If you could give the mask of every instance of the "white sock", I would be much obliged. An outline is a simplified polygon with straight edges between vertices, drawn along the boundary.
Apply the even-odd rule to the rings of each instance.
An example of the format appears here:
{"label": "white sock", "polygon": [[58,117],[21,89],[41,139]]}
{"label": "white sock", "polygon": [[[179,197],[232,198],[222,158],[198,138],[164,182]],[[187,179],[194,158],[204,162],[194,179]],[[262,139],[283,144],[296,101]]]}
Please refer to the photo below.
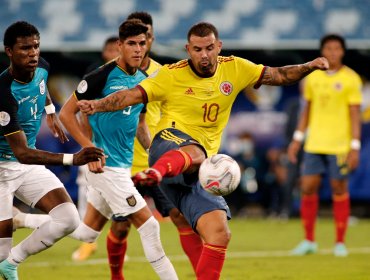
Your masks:
{"label": "white sock", "polygon": [[36,229],[24,240],[16,246],[12,248],[8,258],[6,259],[11,263],[16,265],[24,261],[29,256],[42,251],[52,246],[56,242],[76,229],[80,221],[77,210],[74,204],[69,202],[67,202],[59,205],[52,209],[49,213],[51,219],[47,222],[43,223],[40,227]]}
{"label": "white sock", "polygon": [[0,262],[6,259],[8,256],[12,246],[12,239],[11,237],[8,237],[4,238],[0,238]]}
{"label": "white sock", "polygon": [[29,214],[25,214],[24,221],[24,227],[28,228],[35,229],[44,223],[51,220],[51,218],[49,215],[43,214],[31,214],[27,213]]}
{"label": "white sock", "polygon": [[76,230],[69,234],[69,237],[85,242],[91,243],[96,241],[96,240],[100,234],[100,232],[95,230],[91,228],[81,221],[79,225],[76,229]]}
{"label": "white sock", "polygon": [[152,215],[146,222],[137,229],[140,235],[145,255],[148,260],[155,271],[162,280],[174,280],[178,279],[177,275],[172,264],[165,254],[161,242],[160,235],[159,223]]}

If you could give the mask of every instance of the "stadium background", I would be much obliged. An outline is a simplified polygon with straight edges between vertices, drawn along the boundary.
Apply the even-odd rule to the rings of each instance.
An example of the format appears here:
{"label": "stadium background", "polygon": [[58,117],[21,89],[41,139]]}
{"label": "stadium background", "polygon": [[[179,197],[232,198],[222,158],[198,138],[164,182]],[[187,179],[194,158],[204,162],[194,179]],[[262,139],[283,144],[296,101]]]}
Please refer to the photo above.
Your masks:
{"label": "stadium background", "polygon": [[[360,168],[351,176],[350,189],[354,214],[369,217],[370,187],[369,189],[370,169],[370,85],[366,80],[370,80],[370,20],[367,16],[370,12],[370,2],[366,0],[282,0],[278,1],[264,0],[140,0],[65,0],[1,0],[0,5],[0,38],[8,25],[17,20],[26,20],[37,26],[41,34],[41,46],[42,56],[48,60],[51,65],[49,88],[56,104],[62,104],[75,87],[89,65],[98,59],[103,42],[108,36],[116,34],[118,25],[133,11],[142,10],[150,12],[153,17],[156,40],[153,46],[153,58],[162,63],[170,63],[187,57],[184,47],[187,30],[193,23],[203,20],[212,22],[219,30],[224,44],[222,55],[237,55],[259,63],[271,66],[278,66],[305,62],[319,56],[318,45],[320,37],[329,32],[339,33],[347,39],[348,51],[344,62],[359,73],[364,80],[363,130]],[[280,165],[284,168],[284,129],[288,117],[285,110],[290,101],[299,97],[298,85],[280,88],[262,87],[258,93],[247,91],[240,94],[234,107],[232,116],[224,136],[223,152],[236,154],[237,139],[241,134],[250,133],[253,137],[256,154],[262,166],[255,176],[258,181],[258,190],[251,190],[247,185],[238,189],[238,201],[231,198],[231,203],[237,204],[238,211],[249,205],[260,205],[266,214],[277,206],[281,197],[281,185],[271,155],[274,151]],[[74,141],[61,145],[51,136],[46,127],[43,126],[38,142],[40,148],[61,152],[71,152],[79,149]],[[61,166],[51,168],[66,185],[73,199],[77,200],[77,189],[75,181],[78,168]],[[330,203],[330,190],[326,182],[319,195],[323,203]],[[5,69],[9,63],[3,51],[0,55],[0,69]],[[299,200],[296,192],[295,208],[297,211]]]}

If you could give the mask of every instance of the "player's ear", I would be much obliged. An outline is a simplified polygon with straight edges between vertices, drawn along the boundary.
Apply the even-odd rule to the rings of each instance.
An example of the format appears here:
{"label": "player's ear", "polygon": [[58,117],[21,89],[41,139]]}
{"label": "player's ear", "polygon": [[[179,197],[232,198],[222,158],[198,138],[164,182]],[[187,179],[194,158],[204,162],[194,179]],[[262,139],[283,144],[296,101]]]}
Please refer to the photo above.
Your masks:
{"label": "player's ear", "polygon": [[190,53],[190,48],[189,44],[186,44],[185,47],[188,53]]}
{"label": "player's ear", "polygon": [[7,46],[4,47],[5,52],[8,57],[11,57],[13,52],[12,50],[13,49]]}
{"label": "player's ear", "polygon": [[218,41],[218,54],[220,54],[222,47],[222,41]]}

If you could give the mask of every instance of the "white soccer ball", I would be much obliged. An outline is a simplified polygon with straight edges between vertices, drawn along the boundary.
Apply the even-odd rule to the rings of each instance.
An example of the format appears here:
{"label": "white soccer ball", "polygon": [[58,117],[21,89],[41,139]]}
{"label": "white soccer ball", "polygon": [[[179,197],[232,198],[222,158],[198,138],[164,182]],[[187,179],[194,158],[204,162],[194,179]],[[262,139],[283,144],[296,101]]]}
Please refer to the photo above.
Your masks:
{"label": "white soccer ball", "polygon": [[214,195],[220,196],[224,196],[229,194],[235,190],[239,184],[241,176],[240,168],[238,164],[234,159],[227,155],[223,154],[216,154],[206,159],[201,165],[199,171],[199,179],[200,183],[204,190]]}

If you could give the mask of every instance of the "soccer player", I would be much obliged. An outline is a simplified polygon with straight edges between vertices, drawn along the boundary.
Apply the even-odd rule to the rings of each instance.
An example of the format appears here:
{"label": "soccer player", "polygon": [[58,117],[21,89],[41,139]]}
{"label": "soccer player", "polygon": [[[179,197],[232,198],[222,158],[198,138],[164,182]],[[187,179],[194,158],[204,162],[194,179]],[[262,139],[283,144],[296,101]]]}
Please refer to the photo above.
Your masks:
{"label": "soccer player", "polygon": [[162,101],[162,116],[157,128],[158,132],[151,143],[149,161],[150,168],[135,175],[133,179],[136,186],[160,186],[166,195],[185,217],[204,242],[203,249],[196,270],[197,279],[219,279],[225,258],[226,249],[230,239],[230,232],[227,221],[230,216],[230,211],[223,197],[209,195],[200,185],[198,179],[198,168],[206,157],[217,153],[220,146],[222,132],[227,123],[232,105],[238,93],[247,86],[257,87],[262,84],[275,85],[284,85],[294,83],[316,69],[328,69],[328,64],[326,58],[319,58],[304,64],[273,68],[255,64],[245,59],[233,56],[227,57],[219,56],[222,45],[216,28],[210,23],[202,22],[192,26],[188,33],[188,42],[186,46],[190,59],[164,66],[155,74],[144,80],[133,89],[119,91],[100,100],[81,100],[78,104],[82,112],[90,115],[97,112],[118,110],[136,104],[157,101]]}
{"label": "soccer player", "polygon": [[[94,63],[87,68],[86,74],[92,71],[118,57],[120,53],[118,43],[119,38],[116,36],[111,36],[105,40],[101,54],[101,61]],[[88,170],[88,166],[80,166],[77,178],[78,192],[78,206],[77,208],[81,218],[85,216],[87,205],[87,197],[86,199],[87,190],[86,173]],[[85,260],[94,253],[97,249],[97,241],[93,242],[83,242],[72,254],[72,259],[76,261],[81,261]],[[86,117],[83,113],[78,116],[80,117],[79,121],[85,132],[91,138],[91,128]]]}
{"label": "soccer player", "polygon": [[[55,175],[42,165],[83,165],[90,161],[104,160],[103,150],[93,147],[85,148],[75,154],[58,154],[35,149],[36,136],[40,128],[43,111],[54,114],[53,105],[45,106],[47,95],[48,63],[40,57],[40,35],[36,27],[29,23],[22,21],[14,23],[7,28],[4,34],[4,41],[5,52],[10,61],[10,66],[0,76],[0,218],[0,276],[6,279],[18,279],[17,268],[27,257],[47,249],[60,239],[74,230],[80,224],[77,210],[63,185]],[[39,227],[26,239],[12,248],[13,216],[13,201],[14,195],[31,207],[35,207],[50,215],[50,219]]]}
{"label": "soccer player", "polygon": [[291,253],[295,255],[303,255],[317,252],[317,246],[314,236],[314,230],[319,201],[318,192],[324,173],[328,174],[332,191],[333,209],[336,231],[336,243],[334,250],[334,256],[347,256],[348,252],[344,244],[344,239],[350,211],[350,200],[348,190],[348,173],[356,168],[359,162],[359,152],[361,147],[360,138],[361,125],[360,121],[361,87],[361,79],[353,70],[346,66],[342,62],[345,52],[345,40],[340,36],[330,34],[322,38],[320,46],[321,54],[329,60],[329,69],[325,71],[317,71],[308,76],[304,81],[304,96],[307,102],[305,107],[301,114],[298,124],[288,151],[289,158],[295,163],[297,159],[297,154],[301,146],[306,130],[308,130],[304,146],[303,169],[301,184],[301,207],[300,211],[305,233],[305,239]]}
{"label": "soccer player", "polygon": [[145,201],[132,183],[130,170],[132,163],[134,138],[136,134],[141,144],[146,150],[150,143],[150,134],[145,121],[145,107],[141,104],[127,107],[119,111],[99,114],[89,117],[89,123],[92,129],[92,140],[85,135],[78,122],[76,115],[79,111],[77,101],[83,98],[91,99],[102,98],[111,94],[119,89],[134,87],[147,76],[139,69],[146,51],[146,41],[147,27],[138,20],[127,20],[119,26],[119,40],[120,56],[116,59],[85,76],[74,93],[68,100],[61,109],[60,118],[69,133],[82,147],[103,146],[108,157],[102,174],[94,174],[103,169],[99,161],[89,164],[89,170],[87,174],[88,188],[88,204],[83,223],[69,236],[87,242],[92,242],[96,240],[104,225],[112,216],[117,217],[121,216],[128,217],[129,221],[137,228],[140,235],[146,257],[155,271],[161,279],[177,279],[176,273],[171,263],[164,253],[160,240],[159,223],[153,216]]}
{"label": "soccer player", "polygon": [[[143,197],[148,196],[153,198],[156,207],[163,217],[169,216],[176,226],[178,230],[181,244],[195,271],[203,246],[202,241],[199,236],[192,229],[184,217],[179,211],[164,195],[158,187],[152,188],[138,187],[138,191]],[[112,280],[119,280],[123,279],[123,264],[127,248],[127,237],[130,227],[130,223],[126,217],[113,217],[112,225],[107,237],[107,246],[108,256],[111,272]],[[151,15],[146,12],[134,12],[129,15],[127,19],[139,19],[148,27],[147,36],[147,50],[140,68],[150,75],[159,69],[161,65],[149,57],[149,53],[154,40],[153,29],[153,21]],[[133,163],[131,172],[134,174],[144,169],[148,168],[148,153],[135,137]],[[150,131],[151,135],[155,135],[155,130],[160,118],[160,102],[152,102],[147,104],[146,121]]]}

